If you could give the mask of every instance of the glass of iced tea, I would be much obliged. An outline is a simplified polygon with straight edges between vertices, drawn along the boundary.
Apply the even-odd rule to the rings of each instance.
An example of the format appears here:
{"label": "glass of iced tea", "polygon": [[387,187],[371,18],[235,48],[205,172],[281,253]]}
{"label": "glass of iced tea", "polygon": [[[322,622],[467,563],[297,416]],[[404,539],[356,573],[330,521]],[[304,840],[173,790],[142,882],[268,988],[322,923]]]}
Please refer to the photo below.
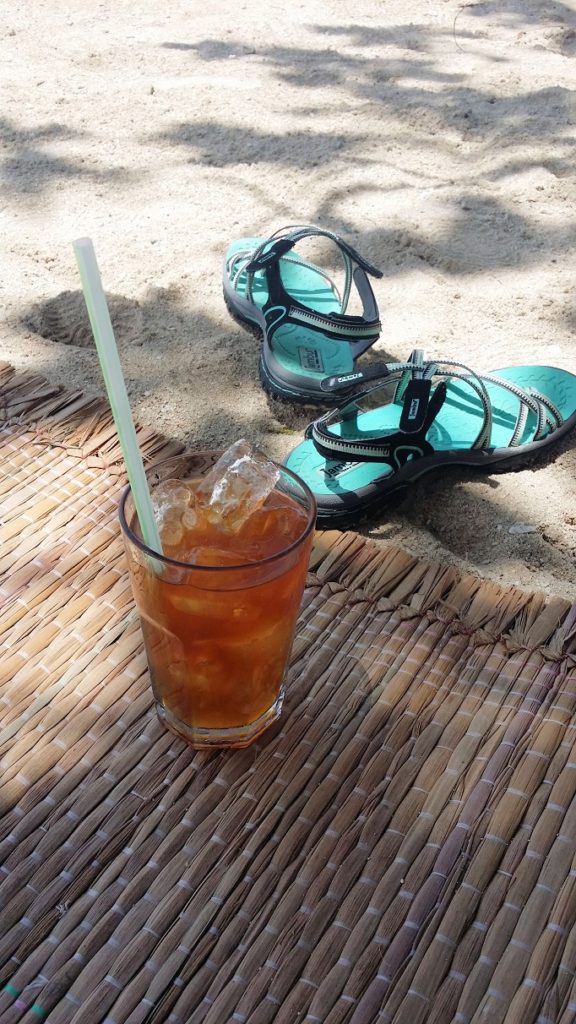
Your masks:
{"label": "glass of iced tea", "polygon": [[186,453],[149,468],[147,475],[162,542],[162,553],[151,550],[143,541],[131,492],[127,487],[120,501],[120,515],[133,592],[140,617],[157,711],[162,722],[195,748],[246,747],[281,715],[284,680],[303,594],[316,514],[315,499],[306,485],[292,472],[256,454],[266,480],[254,499],[253,480],[237,482],[233,472],[247,460],[241,447],[241,458],[234,463],[230,479],[223,452]]}

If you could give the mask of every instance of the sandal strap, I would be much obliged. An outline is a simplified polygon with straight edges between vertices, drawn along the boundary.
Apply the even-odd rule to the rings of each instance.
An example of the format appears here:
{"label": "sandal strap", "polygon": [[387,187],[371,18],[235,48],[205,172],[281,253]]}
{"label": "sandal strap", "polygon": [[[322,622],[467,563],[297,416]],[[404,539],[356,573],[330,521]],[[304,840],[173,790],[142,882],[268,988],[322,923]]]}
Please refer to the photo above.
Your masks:
{"label": "sandal strap", "polygon": [[312,225],[288,225],[278,229],[254,251],[251,262],[247,265],[246,270],[250,273],[263,269],[273,260],[278,259],[291,249],[299,241],[306,237],[319,236],[327,237],[336,243],[340,250],[367,273],[377,278],[381,278],[383,273],[362,257],[355,248],[335,232]]}
{"label": "sandal strap", "polygon": [[[477,372],[462,363],[454,361],[425,361],[422,350],[415,350],[405,363],[375,363],[353,374],[325,378],[321,386],[325,391],[342,390],[351,395],[349,403],[327,413],[309,426],[307,434],[325,458],[355,461],[383,461],[398,466],[398,452],[410,442],[414,442],[414,450],[409,457],[427,454],[434,450],[425,435],[441,408],[447,393],[447,381],[461,381],[474,390],[482,408],[482,425],[471,447],[476,450],[490,447],[493,419],[493,410],[485,383],[493,383],[515,395],[519,402],[519,410],[508,447],[519,445],[530,411],[536,416],[536,424],[533,440],[537,440],[560,427],[564,417],[550,398],[533,388],[524,388],[495,374]],[[349,439],[333,434],[328,427],[346,417],[352,418],[360,414],[359,402],[384,385],[395,385],[391,401],[402,402],[399,430],[378,437]],[[358,389],[357,384],[372,379],[376,384]],[[444,378],[433,388],[431,380],[435,377]],[[469,392],[463,398],[470,400]]]}
{"label": "sandal strap", "polygon": [[[247,277],[246,294],[249,299],[253,298],[254,273],[265,272],[269,298],[263,307],[264,314],[272,313],[269,330],[287,322],[306,326],[323,332],[334,340],[357,344],[358,355],[372,344],[380,334],[381,324],[374,294],[367,275],[382,277],[382,272],[367,261],[347,242],[334,232],[311,225],[290,225],[279,229],[254,249],[233,253],[229,272],[234,285],[243,272]],[[280,273],[280,260],[298,264],[307,262],[291,251],[298,241],[311,236],[327,237],[338,246],[343,260],[345,275],[344,288],[341,296],[331,276],[314,264],[315,270],[329,283],[341,306],[341,311],[323,314],[306,306],[285,290]],[[363,312],[360,317],[346,314],[353,282],[362,301]]]}
{"label": "sandal strap", "polygon": [[320,384],[321,390],[328,392],[338,391],[342,392],[344,397],[347,393],[355,392],[358,386],[368,381],[375,380],[381,381],[391,373],[391,367],[395,364],[387,364],[380,361],[368,364],[360,370],[340,375],[334,375],[323,378]]}
{"label": "sandal strap", "polygon": [[[433,454],[434,448],[426,438],[426,433],[440,410],[446,397],[447,386],[445,382],[439,382],[433,390],[430,381],[414,381],[419,390],[417,399],[414,393],[410,394],[404,406],[399,430],[376,438],[351,440],[334,436],[327,427],[338,418],[339,410],[331,411],[311,424],[306,433],[320,453],[327,459],[335,459],[358,462],[386,462],[396,469],[412,458]],[[390,382],[400,379],[400,372],[390,374]],[[415,404],[420,413],[417,417],[412,415]],[[354,403],[349,403],[352,415],[360,411],[353,409]]]}
{"label": "sandal strap", "polygon": [[[523,432],[529,409],[537,416],[537,424],[533,440],[539,440],[550,431],[557,429],[562,425],[564,419],[560,411],[551,399],[533,387],[523,388],[493,374],[484,374],[483,378],[490,382],[495,383],[505,388],[515,395],[521,403],[518,418],[511,441],[510,446],[517,445]],[[520,420],[524,421],[520,430]]]}

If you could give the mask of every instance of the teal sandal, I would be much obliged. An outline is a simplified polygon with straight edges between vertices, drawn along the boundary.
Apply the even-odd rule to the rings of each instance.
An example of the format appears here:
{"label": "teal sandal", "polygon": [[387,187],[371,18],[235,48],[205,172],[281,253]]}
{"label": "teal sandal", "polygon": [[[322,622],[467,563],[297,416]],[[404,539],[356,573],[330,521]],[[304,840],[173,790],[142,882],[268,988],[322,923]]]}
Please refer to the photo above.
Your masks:
{"label": "teal sandal", "polygon": [[[223,273],[223,287],[225,300],[232,315],[243,323],[260,330],[263,337],[260,365],[262,386],[273,396],[299,402],[319,402],[327,406],[336,400],[320,386],[327,374],[346,378],[357,371],[356,359],[375,343],[381,328],[376,301],[367,274],[381,278],[381,273],[361,257],[352,247],[336,234],[313,226],[291,226],[280,229],[269,238],[243,238],[233,243],[226,252]],[[293,251],[298,242],[309,236],[321,236],[331,239],[338,247],[344,263],[345,280],[342,297],[328,273]],[[346,314],[353,283],[357,289],[362,305],[362,317]]]}
{"label": "teal sandal", "polygon": [[[456,362],[425,362],[422,351],[415,351],[406,363],[380,365],[381,380],[352,394],[343,406],[324,415],[308,427],[305,440],[287,458],[286,465],[304,479],[315,495],[318,505],[318,523],[322,526],[346,526],[381,507],[391,497],[405,492],[408,486],[423,475],[454,465],[486,470],[519,468],[576,426],[576,374],[548,366],[515,366],[479,374]],[[346,395],[347,383],[332,377],[324,381],[325,390]]]}

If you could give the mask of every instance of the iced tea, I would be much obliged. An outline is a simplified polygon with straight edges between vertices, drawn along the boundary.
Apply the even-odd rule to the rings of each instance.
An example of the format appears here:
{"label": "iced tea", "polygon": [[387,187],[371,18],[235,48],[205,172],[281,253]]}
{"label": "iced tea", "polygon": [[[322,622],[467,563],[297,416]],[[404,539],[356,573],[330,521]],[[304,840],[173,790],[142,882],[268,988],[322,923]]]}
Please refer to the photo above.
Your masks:
{"label": "iced tea", "polygon": [[[269,494],[238,528],[224,528],[218,514],[187,499],[187,493],[195,495],[219,453],[177,457],[148,474],[153,494],[167,495],[162,532],[163,558],[154,559],[141,540],[129,491],[125,497],[121,511],[133,589],[141,620],[154,694],[160,716],[168,726],[196,746],[245,746],[280,714],[283,681],[293,639],[307,571],[315,512],[314,501],[305,485],[289,471],[278,468],[278,478]],[[171,512],[180,488],[179,511]]]}

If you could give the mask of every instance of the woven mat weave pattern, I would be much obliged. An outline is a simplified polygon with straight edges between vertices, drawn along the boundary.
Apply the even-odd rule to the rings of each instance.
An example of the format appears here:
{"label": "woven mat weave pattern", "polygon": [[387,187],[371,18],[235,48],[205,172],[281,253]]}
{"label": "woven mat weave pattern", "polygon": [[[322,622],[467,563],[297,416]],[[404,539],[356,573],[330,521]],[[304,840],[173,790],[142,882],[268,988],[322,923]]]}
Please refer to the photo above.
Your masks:
{"label": "woven mat weave pattern", "polygon": [[[130,592],[116,516],[123,475],[113,424],[104,403],[55,389],[40,378],[0,366],[0,757],[0,1022],[63,1024],[291,1024],[482,1023],[563,1024],[576,1020],[576,607],[467,576],[346,532],[317,535],[281,722],[245,752],[194,753],[160,726],[154,713],[140,631]],[[140,428],[140,442],[147,459],[167,458],[178,446]]]}

